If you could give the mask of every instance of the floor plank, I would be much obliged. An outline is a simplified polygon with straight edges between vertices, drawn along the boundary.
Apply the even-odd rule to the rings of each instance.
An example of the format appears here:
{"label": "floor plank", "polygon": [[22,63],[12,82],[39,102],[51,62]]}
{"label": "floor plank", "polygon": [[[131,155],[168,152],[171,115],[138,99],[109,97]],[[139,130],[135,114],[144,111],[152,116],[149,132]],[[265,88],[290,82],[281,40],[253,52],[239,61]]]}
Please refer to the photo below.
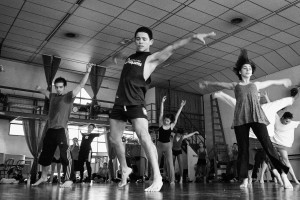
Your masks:
{"label": "floor plank", "polygon": [[120,190],[115,183],[113,184],[94,184],[90,186],[86,184],[81,185],[77,184],[70,188],[59,188],[58,185],[44,184],[40,186],[27,188],[27,186],[22,184],[0,184],[0,199],[19,200],[27,200],[31,199],[46,200],[61,200],[65,199],[78,200],[84,199],[85,200],[133,200],[157,200],[161,199],[176,200],[202,199],[204,200],[219,199],[217,200],[225,199],[236,200],[234,199],[253,200],[261,199],[266,200],[275,200],[279,199],[296,200],[300,200],[300,186],[294,185],[294,190],[287,190],[273,183],[266,183],[264,184],[254,183],[253,186],[245,189],[240,189],[238,183],[213,183],[205,184],[197,183],[177,184],[173,186],[166,184],[162,188],[161,192],[147,193],[142,190],[148,185],[146,184],[139,184],[131,183]]}

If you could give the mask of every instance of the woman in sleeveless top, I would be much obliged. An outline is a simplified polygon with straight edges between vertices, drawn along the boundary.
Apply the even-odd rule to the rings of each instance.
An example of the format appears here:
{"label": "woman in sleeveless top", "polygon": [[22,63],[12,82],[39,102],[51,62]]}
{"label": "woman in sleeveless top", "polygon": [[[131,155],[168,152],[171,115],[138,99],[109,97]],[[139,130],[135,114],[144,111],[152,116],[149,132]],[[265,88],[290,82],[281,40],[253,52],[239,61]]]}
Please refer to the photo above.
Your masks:
{"label": "woman in sleeveless top", "polygon": [[203,180],[203,182],[206,183],[206,178],[208,174],[208,167],[209,161],[207,152],[206,147],[205,149],[203,142],[199,143],[199,149],[197,150],[198,160],[196,166],[196,172],[195,174],[196,180],[200,178],[202,174]]}
{"label": "woman in sleeveless top", "polygon": [[160,166],[160,163],[163,152],[167,162],[166,161],[168,172],[168,176],[170,184],[174,184],[175,182],[175,177],[172,152],[172,143],[170,142],[170,138],[172,131],[174,128],[177,122],[179,116],[182,110],[182,109],[186,103],[186,101],[182,101],[179,109],[176,114],[175,119],[172,114],[166,114],[165,117],[163,113],[164,109],[164,103],[166,99],[165,95],[162,99],[160,111],[159,124],[159,132],[157,145],[158,161]]}
{"label": "woman in sleeveless top", "polygon": [[284,163],[280,161],[278,155],[273,146],[269,137],[268,132],[266,127],[269,123],[262,109],[258,100],[258,91],[273,85],[281,85],[287,87],[291,87],[291,80],[287,79],[273,80],[269,80],[261,82],[251,82],[250,79],[256,68],[255,64],[247,58],[247,51],[243,49],[236,63],[234,70],[240,81],[241,82],[235,82],[229,83],[204,81],[198,85],[202,89],[209,85],[218,86],[228,89],[234,90],[236,99],[237,100],[234,115],[234,128],[237,141],[239,147],[238,162],[238,166],[239,178],[243,180],[241,187],[247,187],[248,183],[247,173],[248,169],[249,151],[249,130],[252,129],[270,159],[273,168],[273,172],[281,184],[283,180],[284,188],[294,188],[286,176],[289,171],[289,169]]}
{"label": "woman in sleeveless top", "polygon": [[182,157],[182,148],[181,148],[183,140],[192,136],[195,134],[199,134],[198,130],[189,134],[184,134],[184,129],[180,128],[177,129],[179,130],[177,130],[173,140],[173,145],[172,149],[173,155],[173,163],[175,168],[176,157],[178,159],[178,163],[180,172],[180,179],[179,183],[182,183],[183,181],[183,174]]}

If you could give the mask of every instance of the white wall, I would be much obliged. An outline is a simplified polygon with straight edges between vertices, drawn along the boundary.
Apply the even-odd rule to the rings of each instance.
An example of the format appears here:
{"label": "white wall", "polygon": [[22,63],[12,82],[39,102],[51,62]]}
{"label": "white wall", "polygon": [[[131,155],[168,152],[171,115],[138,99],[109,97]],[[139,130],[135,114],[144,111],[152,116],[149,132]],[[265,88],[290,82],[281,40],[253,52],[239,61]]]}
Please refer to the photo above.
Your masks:
{"label": "white wall", "polygon": [[0,119],[0,152],[2,153],[20,155],[24,155],[31,158],[33,157],[29,150],[24,136],[13,136],[9,135],[9,127],[10,125],[9,120]]}

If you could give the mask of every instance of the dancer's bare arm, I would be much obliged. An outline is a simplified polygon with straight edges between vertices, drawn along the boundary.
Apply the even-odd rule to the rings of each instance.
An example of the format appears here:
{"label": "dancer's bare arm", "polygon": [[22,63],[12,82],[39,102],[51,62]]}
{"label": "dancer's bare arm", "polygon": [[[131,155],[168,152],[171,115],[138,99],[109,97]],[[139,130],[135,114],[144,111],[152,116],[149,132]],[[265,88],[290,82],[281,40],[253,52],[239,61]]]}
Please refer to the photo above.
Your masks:
{"label": "dancer's bare arm", "polygon": [[42,88],[41,86],[36,86],[36,90],[41,93],[44,94],[49,100],[50,95],[50,91],[47,90]]}
{"label": "dancer's bare arm", "polygon": [[165,61],[173,54],[175,50],[180,48],[193,41],[194,40],[199,40],[205,44],[205,38],[217,35],[213,32],[206,34],[199,33],[187,38],[181,40],[176,42],[173,44],[166,47],[166,48],[159,52],[157,52],[147,57],[145,65],[145,68],[146,70],[144,74],[144,79],[147,80],[150,76],[157,66]]}
{"label": "dancer's bare arm", "polygon": [[84,76],[80,82],[72,92],[73,93],[72,97],[73,95],[73,98],[77,96],[77,95],[85,85],[89,77],[89,74],[93,65],[93,64],[88,63],[86,66],[86,72]]}
{"label": "dancer's bare arm", "polygon": [[165,96],[162,98],[160,110],[159,123],[159,127],[163,125],[163,120],[164,106],[164,102],[165,102],[167,97]]}
{"label": "dancer's bare arm", "polygon": [[184,100],[182,100],[180,107],[175,116],[175,120],[174,121],[171,125],[171,129],[172,129],[176,126],[178,119],[179,116],[182,110],[186,103],[186,101]]}
{"label": "dancer's bare arm", "polygon": [[269,80],[261,82],[255,82],[255,86],[256,85],[258,90],[260,90],[268,87],[274,85],[281,85],[287,88],[291,86],[292,84],[291,80],[289,79],[281,79],[277,80]]}
{"label": "dancer's bare arm", "polygon": [[200,132],[197,131],[193,132],[183,136],[183,140],[184,139],[188,138],[196,134],[200,134],[198,133]]}
{"label": "dancer's bare arm", "polygon": [[217,86],[221,87],[225,89],[228,89],[233,90],[237,83],[235,82],[228,83],[226,82],[218,82],[206,81],[202,81],[204,82],[200,82],[199,85],[200,89],[204,89],[209,86]]}

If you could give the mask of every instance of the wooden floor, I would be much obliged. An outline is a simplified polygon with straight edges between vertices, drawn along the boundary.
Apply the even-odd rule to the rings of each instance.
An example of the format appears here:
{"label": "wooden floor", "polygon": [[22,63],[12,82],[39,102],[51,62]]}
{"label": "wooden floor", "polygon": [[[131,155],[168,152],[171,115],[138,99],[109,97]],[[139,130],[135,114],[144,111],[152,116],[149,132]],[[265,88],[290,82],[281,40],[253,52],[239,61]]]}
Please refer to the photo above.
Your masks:
{"label": "wooden floor", "polygon": [[94,184],[90,186],[86,184],[82,185],[78,184],[74,185],[73,188],[60,188],[56,185],[44,184],[38,187],[33,187],[27,188],[27,186],[22,184],[0,184],[0,200],[27,200],[31,199],[46,200],[61,200],[65,199],[76,200],[78,199],[83,200],[115,200],[113,199],[122,200],[143,200],[150,199],[157,200],[161,199],[176,200],[200,199],[204,200],[219,199],[228,199],[232,200],[236,199],[251,200],[265,199],[272,200],[280,199],[293,200],[300,200],[300,186],[294,186],[294,190],[286,190],[273,183],[266,183],[264,184],[254,183],[253,186],[246,189],[240,189],[238,183],[211,183],[207,184],[199,183],[188,183],[181,185],[177,184],[171,187],[170,185],[165,184],[160,192],[148,193],[143,192],[143,190],[146,185],[140,183],[138,184],[131,183],[123,189],[118,189],[116,183],[112,184]]}

